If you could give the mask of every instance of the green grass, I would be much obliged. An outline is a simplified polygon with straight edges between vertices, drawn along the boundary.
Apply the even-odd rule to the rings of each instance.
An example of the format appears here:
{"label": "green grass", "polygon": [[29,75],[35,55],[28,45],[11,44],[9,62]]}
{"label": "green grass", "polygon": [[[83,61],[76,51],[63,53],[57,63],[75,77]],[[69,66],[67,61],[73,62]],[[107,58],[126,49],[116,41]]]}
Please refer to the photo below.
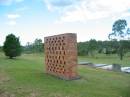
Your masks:
{"label": "green grass", "polygon": [[[121,73],[119,72],[115,72],[98,69],[91,68],[86,66],[78,66],[78,70],[79,74],[82,78],[78,80],[68,81],[62,80],[52,76],[45,74],[44,61],[44,56],[41,54],[37,54],[23,55],[20,57],[14,60],[7,59],[3,54],[0,54],[0,97],[130,97],[130,74]],[[111,61],[115,60],[109,56],[108,58],[106,57],[101,57],[101,56],[97,58],[79,57],[80,62],[81,61],[85,61],[85,60],[93,62],[103,63],[105,62],[109,62],[110,59]],[[127,64],[128,66],[130,62],[128,59],[124,59],[126,60],[121,62]],[[128,60],[128,63],[124,61]],[[113,62],[117,62],[119,61],[115,61]],[[114,59],[116,60],[118,60],[119,59]],[[9,95],[11,96],[6,96]]]}
{"label": "green grass", "polygon": [[91,62],[97,64],[115,64],[113,63],[119,64],[123,66],[130,66],[130,54],[129,52],[126,56],[125,54],[125,58],[124,56],[122,61],[121,59],[120,61],[119,56],[115,55],[111,55],[99,54],[95,55],[95,57],[82,56],[79,58],[79,62],[83,62],[81,61],[85,62],[83,61],[87,62]]}

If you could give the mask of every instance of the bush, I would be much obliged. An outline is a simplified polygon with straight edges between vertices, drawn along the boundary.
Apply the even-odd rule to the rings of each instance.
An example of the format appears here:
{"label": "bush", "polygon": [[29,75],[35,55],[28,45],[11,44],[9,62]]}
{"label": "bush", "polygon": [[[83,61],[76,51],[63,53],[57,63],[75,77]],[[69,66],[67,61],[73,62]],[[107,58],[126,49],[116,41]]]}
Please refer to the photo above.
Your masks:
{"label": "bush", "polygon": [[7,56],[11,59],[14,57],[22,55],[21,54],[21,48],[19,40],[19,37],[18,39],[15,35],[11,34],[8,34],[10,35],[6,36],[6,39],[4,43],[3,50],[6,56]]}

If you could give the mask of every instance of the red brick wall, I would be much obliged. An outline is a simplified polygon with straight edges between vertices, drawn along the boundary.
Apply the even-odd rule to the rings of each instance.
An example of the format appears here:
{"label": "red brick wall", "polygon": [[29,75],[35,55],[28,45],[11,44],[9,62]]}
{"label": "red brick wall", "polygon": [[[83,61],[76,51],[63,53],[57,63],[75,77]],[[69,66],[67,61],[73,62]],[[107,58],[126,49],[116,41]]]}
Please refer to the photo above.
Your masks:
{"label": "red brick wall", "polygon": [[44,38],[45,46],[45,59],[46,69],[46,73],[57,76],[64,79],[73,79],[77,77],[77,38],[76,34],[72,33],[67,33],[65,34],[57,35],[46,37]]}

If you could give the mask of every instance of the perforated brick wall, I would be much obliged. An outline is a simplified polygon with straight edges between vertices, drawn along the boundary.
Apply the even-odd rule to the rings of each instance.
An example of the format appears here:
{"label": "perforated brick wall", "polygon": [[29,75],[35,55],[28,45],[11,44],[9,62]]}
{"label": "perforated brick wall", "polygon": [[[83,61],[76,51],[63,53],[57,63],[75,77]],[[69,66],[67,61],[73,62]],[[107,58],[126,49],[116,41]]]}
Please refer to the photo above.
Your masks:
{"label": "perforated brick wall", "polygon": [[46,37],[44,38],[45,46],[44,45],[45,49],[45,59],[46,69],[46,73],[57,76],[64,79],[73,79],[77,78],[77,38],[76,34],[72,33],[68,33],[64,34],[58,35]]}

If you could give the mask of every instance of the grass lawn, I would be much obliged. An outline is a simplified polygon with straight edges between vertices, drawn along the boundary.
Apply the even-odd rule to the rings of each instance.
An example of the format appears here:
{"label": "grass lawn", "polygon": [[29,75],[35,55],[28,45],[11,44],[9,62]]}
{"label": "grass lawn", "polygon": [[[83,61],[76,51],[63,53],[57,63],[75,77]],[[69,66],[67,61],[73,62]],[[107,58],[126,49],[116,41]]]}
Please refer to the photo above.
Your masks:
{"label": "grass lawn", "polygon": [[118,55],[117,57],[117,53],[116,55],[112,55],[98,54],[94,56],[96,57],[92,57],[80,56],[79,61],[80,63],[80,61],[83,62],[81,61],[85,62],[83,61],[91,62],[97,64],[115,64],[113,63],[119,64],[123,66],[130,66],[130,53],[126,54],[123,58],[123,60],[120,60]]}
{"label": "grass lawn", "polygon": [[[23,55],[20,57],[14,60],[8,59],[2,54],[0,54],[0,97],[130,97],[130,74],[121,73],[119,72],[115,72],[98,69],[91,68],[86,66],[78,66],[78,70],[79,74],[82,78],[78,80],[69,81],[61,80],[55,77],[48,75],[45,74],[44,63],[44,56],[41,54],[35,54]],[[129,65],[130,67],[130,58],[128,57],[123,60],[125,61],[120,61],[114,56],[108,56],[106,57],[102,55],[96,58],[84,57],[79,57],[79,61],[90,61],[94,63],[118,63],[123,64],[127,66]]]}

